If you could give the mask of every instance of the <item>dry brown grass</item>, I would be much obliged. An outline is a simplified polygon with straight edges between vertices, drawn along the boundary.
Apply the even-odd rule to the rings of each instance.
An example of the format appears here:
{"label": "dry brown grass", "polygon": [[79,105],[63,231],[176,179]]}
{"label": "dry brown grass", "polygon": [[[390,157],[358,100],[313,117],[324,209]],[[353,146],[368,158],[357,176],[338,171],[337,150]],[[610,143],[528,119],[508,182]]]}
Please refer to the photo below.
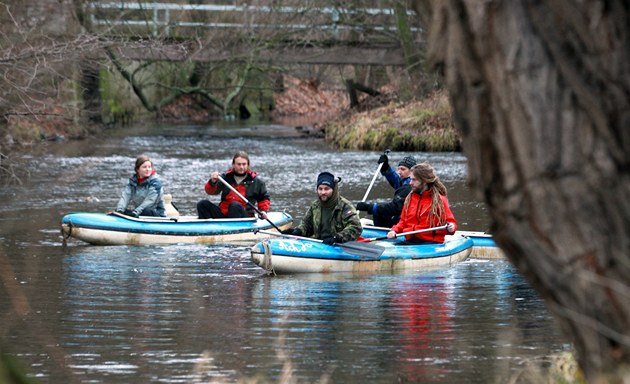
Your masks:
{"label": "dry brown grass", "polygon": [[436,91],[425,99],[403,104],[392,102],[384,106],[338,119],[330,123],[325,127],[327,141],[345,149],[380,150],[389,149],[399,151],[459,151],[461,147],[461,139],[452,123],[451,108],[445,91]]}
{"label": "dry brown grass", "polygon": [[508,384],[587,384],[571,352],[562,352],[548,356],[544,356],[526,361],[521,369],[509,379]]}

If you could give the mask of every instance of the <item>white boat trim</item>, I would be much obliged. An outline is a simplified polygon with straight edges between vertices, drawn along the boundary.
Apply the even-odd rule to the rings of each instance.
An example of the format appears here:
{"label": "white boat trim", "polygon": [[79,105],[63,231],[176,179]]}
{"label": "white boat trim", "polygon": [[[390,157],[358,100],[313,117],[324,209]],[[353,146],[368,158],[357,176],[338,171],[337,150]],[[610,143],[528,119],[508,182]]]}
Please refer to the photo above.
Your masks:
{"label": "white boat trim", "polygon": [[472,250],[471,246],[452,254],[432,257],[414,258],[392,258],[388,257],[375,260],[347,260],[272,254],[263,244],[264,252],[260,252],[260,247],[252,247],[251,259],[254,263],[271,272],[279,274],[306,273],[369,272],[391,272],[405,270],[424,270],[437,268],[448,267],[465,260],[470,256]]}
{"label": "white boat trim", "polygon": [[[179,244],[212,244],[231,243],[260,241],[263,237],[253,231],[218,235],[200,235],[196,236],[178,235],[168,235],[114,231],[87,228],[71,227],[65,224],[61,226],[64,236],[70,233],[73,238],[95,245],[156,245]],[[282,229],[290,228],[291,224],[279,227]]]}

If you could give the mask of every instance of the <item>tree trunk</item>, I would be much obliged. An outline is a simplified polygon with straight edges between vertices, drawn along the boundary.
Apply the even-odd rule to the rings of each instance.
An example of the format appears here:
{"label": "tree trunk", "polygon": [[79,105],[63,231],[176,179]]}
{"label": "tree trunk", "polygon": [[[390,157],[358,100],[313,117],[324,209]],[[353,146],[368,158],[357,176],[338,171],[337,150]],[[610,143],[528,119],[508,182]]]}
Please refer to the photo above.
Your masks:
{"label": "tree trunk", "polygon": [[[398,37],[403,50],[407,69],[411,75],[417,78],[422,78],[424,66],[424,58],[421,54],[421,50],[417,48],[414,42],[414,38],[408,21],[407,12],[407,8],[404,3],[400,1],[396,1],[394,4],[394,13],[396,17],[396,25],[398,33]],[[427,91],[422,87],[423,95]]]}
{"label": "tree trunk", "polygon": [[[517,1],[433,0],[428,55],[443,72],[453,104],[455,123],[462,133],[464,151],[468,159],[470,182],[487,202],[492,219],[495,239],[518,269],[541,295],[573,341],[580,366],[588,382],[613,382],[630,379],[630,196],[630,15],[628,2],[621,0],[600,1],[590,0]],[[416,10],[427,4],[417,1]]]}
{"label": "tree trunk", "polygon": [[347,79],[345,82],[346,89],[348,93],[350,100],[350,107],[353,108],[359,106],[359,99],[357,94],[357,90],[363,92],[373,97],[379,96],[381,93],[376,90],[362,84],[356,82],[351,79]]}
{"label": "tree trunk", "polygon": [[100,90],[99,91],[100,82],[98,62],[87,60],[83,60],[81,67],[81,82],[82,98],[84,106],[84,112],[87,119],[93,123],[102,123],[102,110]]}

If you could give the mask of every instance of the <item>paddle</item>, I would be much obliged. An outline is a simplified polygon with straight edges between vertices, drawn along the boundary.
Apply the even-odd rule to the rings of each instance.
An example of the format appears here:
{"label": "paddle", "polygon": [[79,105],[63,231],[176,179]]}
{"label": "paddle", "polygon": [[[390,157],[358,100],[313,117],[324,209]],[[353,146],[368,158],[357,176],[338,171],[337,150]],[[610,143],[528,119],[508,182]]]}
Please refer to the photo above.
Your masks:
{"label": "paddle", "polygon": [[[361,201],[364,202],[366,201],[369,194],[379,173],[380,173],[382,167],[384,163],[379,163],[376,171],[366,192]],[[387,149],[383,152],[386,156],[390,151],[391,150]]]}
{"label": "paddle", "polygon": [[[385,248],[377,245],[369,244],[353,241],[350,242],[333,244],[333,246],[338,246],[348,253],[364,257],[377,258],[381,256],[385,249]],[[287,234],[278,233],[262,230],[257,230],[253,233],[259,233],[281,237],[314,242],[323,243],[323,240],[318,239]]]}
{"label": "paddle", "polygon": [[108,212],[107,215],[114,216],[116,216],[130,220],[138,221],[153,222],[157,222],[172,221],[176,222],[179,220],[176,218],[165,217],[155,216],[148,216],[136,217],[130,216],[120,212],[112,211],[113,212]]}
{"label": "paddle", "polygon": [[[233,187],[228,183],[227,183],[219,174],[218,179],[220,181],[233,192],[238,196],[259,214],[260,217],[264,217],[261,211],[253,204]],[[281,232],[281,229],[277,226],[268,218],[267,218],[265,214],[265,219],[279,232]]]}
{"label": "paddle", "polygon": [[[405,236],[410,235],[437,230],[444,230],[446,229],[448,224],[444,224],[446,225],[435,227],[418,230],[407,232],[396,234],[395,238],[401,236]],[[389,238],[386,236],[380,236],[382,237],[369,238],[361,240],[364,242],[371,242],[379,240],[385,240]]]}

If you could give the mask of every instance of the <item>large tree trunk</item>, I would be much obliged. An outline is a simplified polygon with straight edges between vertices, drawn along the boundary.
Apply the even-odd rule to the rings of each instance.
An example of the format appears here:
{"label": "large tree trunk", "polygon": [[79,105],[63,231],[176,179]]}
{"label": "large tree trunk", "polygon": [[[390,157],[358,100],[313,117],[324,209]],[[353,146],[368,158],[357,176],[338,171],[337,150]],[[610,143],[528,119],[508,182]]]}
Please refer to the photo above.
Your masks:
{"label": "large tree trunk", "polygon": [[[488,204],[496,240],[519,270],[539,292],[574,342],[580,366],[589,382],[604,382],[629,379],[630,345],[630,14],[628,2],[623,0],[596,1],[552,0],[547,1],[433,0],[428,54],[443,71],[454,109],[455,124],[462,131],[464,151],[468,159],[470,181]],[[416,9],[421,10],[427,2],[417,0]]]}

